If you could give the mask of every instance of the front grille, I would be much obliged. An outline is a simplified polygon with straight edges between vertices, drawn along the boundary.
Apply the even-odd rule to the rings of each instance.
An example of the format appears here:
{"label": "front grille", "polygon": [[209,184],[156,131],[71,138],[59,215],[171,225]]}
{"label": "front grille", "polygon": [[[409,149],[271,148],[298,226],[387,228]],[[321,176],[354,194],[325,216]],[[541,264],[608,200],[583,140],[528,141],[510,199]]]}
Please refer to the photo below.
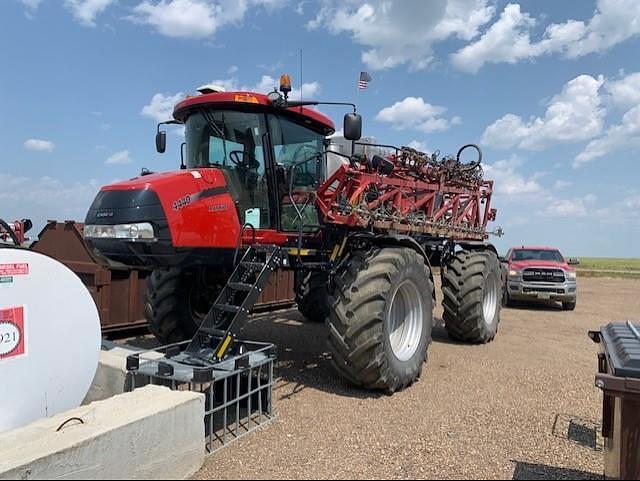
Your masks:
{"label": "front grille", "polygon": [[523,275],[523,280],[527,282],[540,282],[563,283],[565,280],[565,275],[563,270],[557,269],[530,268],[524,270]]}
{"label": "front grille", "polygon": [[547,287],[536,287],[532,288],[528,287],[524,287],[523,289],[523,293],[541,292],[559,294],[563,294],[565,293],[564,289],[559,289]]}

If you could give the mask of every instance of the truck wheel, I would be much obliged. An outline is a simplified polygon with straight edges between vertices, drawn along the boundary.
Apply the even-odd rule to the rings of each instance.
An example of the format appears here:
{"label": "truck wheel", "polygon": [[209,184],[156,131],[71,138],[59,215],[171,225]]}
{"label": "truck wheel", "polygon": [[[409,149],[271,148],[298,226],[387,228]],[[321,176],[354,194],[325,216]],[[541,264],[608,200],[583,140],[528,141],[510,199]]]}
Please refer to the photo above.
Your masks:
{"label": "truck wheel", "polygon": [[422,257],[410,248],[375,248],[368,251],[354,251],[345,263],[346,267],[335,275],[330,298],[331,309],[328,320],[329,339],[328,346],[333,356],[332,364],[341,375],[354,384],[369,389],[380,389],[391,393],[405,388],[419,378],[431,339],[433,324],[433,289],[429,268]]}
{"label": "truck wheel", "polygon": [[177,268],[168,270],[155,270],[149,278],[145,295],[145,316],[151,333],[162,343],[173,343],[191,339],[200,326],[210,307],[216,298],[221,286],[216,280],[208,279],[208,286],[205,282],[205,274],[204,270],[186,271]]}
{"label": "truck wheel", "polygon": [[571,311],[575,310],[576,306],[576,302],[575,301],[573,302],[563,302],[562,304],[563,310],[567,311]]}
{"label": "truck wheel", "polygon": [[455,340],[474,343],[487,343],[493,340],[497,333],[500,319],[501,297],[501,273],[499,261],[494,252],[486,250],[482,251],[471,251],[463,250],[456,253],[453,259],[442,270],[442,279],[443,301],[445,326],[449,337]]}
{"label": "truck wheel", "polygon": [[315,323],[323,323],[329,314],[328,289],[328,277],[326,273],[320,272],[315,272],[295,271],[295,284],[296,300],[299,312],[308,320]]}

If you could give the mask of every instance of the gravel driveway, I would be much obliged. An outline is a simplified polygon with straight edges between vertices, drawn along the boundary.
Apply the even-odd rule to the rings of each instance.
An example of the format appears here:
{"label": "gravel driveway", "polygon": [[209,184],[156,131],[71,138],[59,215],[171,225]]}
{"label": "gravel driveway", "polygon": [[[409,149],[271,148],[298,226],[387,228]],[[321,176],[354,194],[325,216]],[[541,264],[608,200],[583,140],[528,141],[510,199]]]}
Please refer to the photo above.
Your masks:
{"label": "gravel driveway", "polygon": [[590,278],[580,279],[577,311],[564,313],[559,307],[527,305],[504,310],[497,340],[486,346],[462,345],[449,341],[442,328],[437,328],[421,380],[406,391],[389,396],[360,391],[338,379],[331,371],[324,348],[324,326],[304,323],[295,309],[258,317],[245,332],[245,338],[275,342],[279,347],[278,384],[275,393],[278,421],[209,458],[197,477],[202,479],[327,478],[434,478],[595,479],[603,468],[600,438],[594,437],[591,428],[600,421],[601,395],[594,385],[597,347],[587,337],[587,331],[609,321],[640,317],[640,281]]}

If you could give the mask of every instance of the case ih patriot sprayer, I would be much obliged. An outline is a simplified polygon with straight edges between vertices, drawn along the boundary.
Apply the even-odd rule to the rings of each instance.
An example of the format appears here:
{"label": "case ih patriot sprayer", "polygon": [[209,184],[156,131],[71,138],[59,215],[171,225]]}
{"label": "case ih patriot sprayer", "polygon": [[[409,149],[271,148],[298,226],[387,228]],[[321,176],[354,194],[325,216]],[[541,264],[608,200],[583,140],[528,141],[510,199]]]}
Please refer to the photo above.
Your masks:
{"label": "case ih patriot sprayer", "polygon": [[[366,155],[357,141],[361,138],[361,119],[352,104],[289,101],[290,82],[284,75],[279,93],[224,92],[202,87],[201,94],[184,100],[175,107],[173,123],[184,124],[186,149],[180,171],[157,174],[145,172],[139,177],[102,188],[87,214],[85,235],[92,249],[110,263],[153,269],[146,297],[146,314],[153,333],[164,342],[191,341],[167,352],[167,359],[157,365],[158,373],[170,378],[187,366],[193,378],[202,380],[218,365],[246,348],[236,337],[273,270],[280,268],[296,270],[299,310],[308,320],[326,322],[329,348],[336,371],[358,386],[392,392],[405,388],[419,377],[431,339],[435,298],[434,282],[429,260],[437,252],[441,267],[445,327],[452,339],[483,344],[495,338],[500,317],[501,271],[495,248],[487,242],[487,225],[497,214],[491,207],[493,182],[483,179],[480,150],[471,144],[462,148],[456,157],[440,158],[403,147],[377,146],[382,155]],[[326,152],[335,126],[329,118],[308,105],[351,105],[354,111],[344,116],[344,137],[354,143],[351,154],[332,153],[345,158],[335,172],[327,172]],[[165,152],[166,133],[158,125],[157,151]],[[477,159],[465,164],[460,157],[467,148],[477,151]],[[132,359],[130,369],[138,369],[137,360]]]}

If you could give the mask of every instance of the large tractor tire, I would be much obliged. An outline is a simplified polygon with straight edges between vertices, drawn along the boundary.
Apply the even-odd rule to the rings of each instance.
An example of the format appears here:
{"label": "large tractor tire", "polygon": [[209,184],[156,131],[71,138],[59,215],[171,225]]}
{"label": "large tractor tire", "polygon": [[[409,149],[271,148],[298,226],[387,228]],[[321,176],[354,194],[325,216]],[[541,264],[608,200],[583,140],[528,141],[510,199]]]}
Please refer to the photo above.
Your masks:
{"label": "large tractor tire", "polygon": [[295,286],[296,300],[299,312],[309,321],[316,323],[324,323],[329,315],[330,308],[328,298],[328,277],[326,273],[322,272],[314,272],[296,271],[295,276]]}
{"label": "large tractor tire", "polygon": [[444,312],[443,317],[448,335],[454,340],[472,343],[487,343],[493,340],[497,333],[500,319],[501,299],[502,295],[501,282],[501,270],[498,258],[494,252],[489,250],[463,250],[456,253],[453,258],[447,265],[442,267],[442,283]]}
{"label": "large tractor tire", "polygon": [[373,248],[367,251],[354,251],[343,265],[347,266],[335,275],[330,298],[331,308],[328,320],[329,339],[328,346],[332,354],[332,364],[341,375],[354,384],[368,389],[383,390],[391,393],[406,388],[419,378],[431,339],[433,324],[433,287],[429,267],[418,253],[408,248]]}
{"label": "large tractor tire", "polygon": [[222,286],[218,281],[210,278],[208,286],[204,282],[204,274],[202,270],[184,271],[177,269],[155,270],[148,279],[147,287],[144,299],[144,313],[151,333],[162,343],[174,343],[191,339],[199,327]]}

